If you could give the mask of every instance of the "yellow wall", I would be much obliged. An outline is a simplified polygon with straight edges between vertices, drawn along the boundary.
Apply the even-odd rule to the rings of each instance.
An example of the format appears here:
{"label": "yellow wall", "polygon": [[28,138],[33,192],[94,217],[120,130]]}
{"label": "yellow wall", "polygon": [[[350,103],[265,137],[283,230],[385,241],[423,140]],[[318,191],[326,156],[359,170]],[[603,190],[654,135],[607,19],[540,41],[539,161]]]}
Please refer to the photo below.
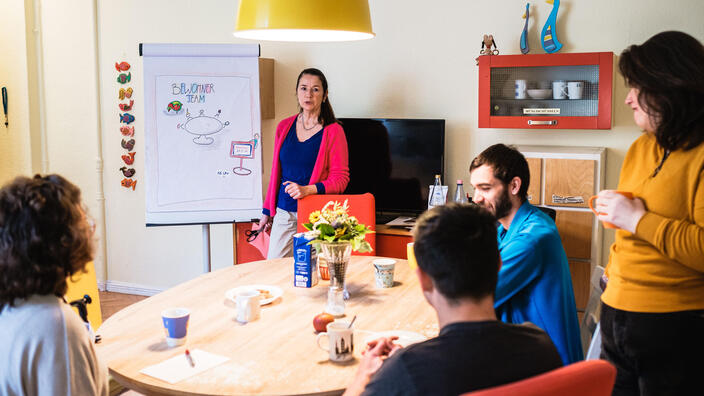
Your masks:
{"label": "yellow wall", "polygon": [[[140,42],[189,43],[251,43],[231,36],[238,1],[136,0],[98,1],[96,33],[93,26],[93,2],[76,0],[58,2],[43,0],[44,11],[47,96],[51,170],[59,171],[78,181],[88,202],[99,198],[95,158],[103,155],[106,208],[107,279],[113,283],[159,289],[168,287],[199,274],[202,269],[201,228],[197,226],[144,228],[144,126],[142,65],[136,49]],[[640,134],[627,107],[622,104],[626,91],[621,77],[614,79],[614,128],[606,131],[572,130],[530,131],[477,128],[477,70],[474,59],[479,53],[482,34],[493,34],[501,54],[520,54],[518,41],[523,24],[524,0],[447,0],[432,2],[421,0],[369,0],[376,39],[361,42],[316,44],[302,43],[261,43],[262,57],[275,58],[276,121],[296,111],[294,81],[301,68],[313,66],[322,69],[329,79],[331,104],[339,117],[446,118],[446,180],[467,179],[468,162],[481,150],[494,143],[593,146],[607,146],[606,187],[615,188],[622,159],[630,143]],[[681,0],[672,5],[660,0],[562,0],[556,33],[564,45],[562,52],[621,51],[631,43],[640,43],[657,32],[670,29],[683,30],[704,41],[704,3],[700,0]],[[114,62],[130,61],[136,106],[136,164],[138,184],[136,193],[120,187],[120,142]],[[212,232],[214,268],[232,263],[230,226],[216,226]],[[542,2],[532,2],[530,37],[531,53],[541,53],[538,34],[552,6]],[[262,122],[265,175],[268,179],[275,121]],[[99,279],[104,275],[100,258],[95,260]],[[99,76],[95,68],[96,53],[93,40],[97,37]],[[606,231],[605,246],[613,240],[613,232]]]}

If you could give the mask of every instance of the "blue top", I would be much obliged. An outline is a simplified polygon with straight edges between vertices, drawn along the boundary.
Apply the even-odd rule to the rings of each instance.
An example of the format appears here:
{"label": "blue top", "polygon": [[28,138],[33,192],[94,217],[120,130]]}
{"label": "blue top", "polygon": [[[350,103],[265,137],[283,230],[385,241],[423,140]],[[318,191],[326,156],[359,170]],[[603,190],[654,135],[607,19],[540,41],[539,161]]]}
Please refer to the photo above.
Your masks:
{"label": "blue top", "polygon": [[[277,208],[290,212],[297,212],[297,200],[292,198],[285,190],[284,182],[289,181],[295,182],[301,186],[306,186],[310,181],[312,173],[320,148],[323,134],[322,129],[314,135],[303,142],[299,142],[296,132],[296,122],[294,122],[286,137],[281,147],[279,157],[281,169],[281,184],[279,188],[277,199]],[[323,183],[321,182],[316,184],[318,194],[325,194],[325,189]]]}
{"label": "blue top", "polygon": [[554,221],[540,210],[525,201],[516,213],[507,231],[499,223],[497,237],[502,262],[495,294],[495,309],[501,320],[508,323],[516,323],[531,322],[545,331],[553,341],[565,365],[584,359],[583,355],[575,301],[568,262]]}

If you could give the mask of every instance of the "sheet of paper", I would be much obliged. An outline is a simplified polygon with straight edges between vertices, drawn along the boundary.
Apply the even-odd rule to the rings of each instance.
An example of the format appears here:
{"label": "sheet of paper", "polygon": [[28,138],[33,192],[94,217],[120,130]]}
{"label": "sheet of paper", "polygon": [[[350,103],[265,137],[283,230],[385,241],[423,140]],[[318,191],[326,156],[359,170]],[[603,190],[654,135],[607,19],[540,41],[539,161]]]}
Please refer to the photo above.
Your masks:
{"label": "sheet of paper", "polygon": [[411,227],[415,224],[416,218],[414,217],[399,216],[393,220],[387,223],[386,224],[386,225],[391,226],[396,226]]}
{"label": "sheet of paper", "polygon": [[139,372],[172,384],[173,384],[230,360],[228,357],[217,355],[198,349],[193,349],[190,353],[194,363],[194,367],[191,366],[184,353],[179,354],[158,364],[146,367]]}

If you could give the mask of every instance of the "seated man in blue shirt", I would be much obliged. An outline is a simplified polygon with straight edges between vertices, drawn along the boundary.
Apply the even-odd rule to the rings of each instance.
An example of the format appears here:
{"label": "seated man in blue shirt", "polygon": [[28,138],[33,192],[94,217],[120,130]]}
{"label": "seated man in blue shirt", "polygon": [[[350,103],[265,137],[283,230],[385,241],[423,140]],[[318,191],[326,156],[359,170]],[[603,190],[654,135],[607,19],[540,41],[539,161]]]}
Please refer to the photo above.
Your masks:
{"label": "seated man in blue shirt", "polygon": [[456,395],[475,390],[510,383],[549,371],[562,365],[559,354],[548,336],[534,325],[507,324],[497,320],[493,304],[493,295],[496,284],[500,262],[496,239],[495,219],[487,212],[473,205],[452,204],[433,208],[419,218],[414,231],[414,252],[418,265],[417,274],[422,292],[437,314],[440,331],[438,337],[402,349],[393,343],[393,339],[383,338],[370,342],[361,360],[357,374],[345,393],[346,396],[367,395]]}
{"label": "seated man in blue shirt", "polygon": [[498,221],[498,245],[502,261],[496,289],[494,307],[501,320],[508,323],[531,322],[547,332],[556,346],[565,365],[583,359],[575,301],[568,262],[554,221],[540,210],[529,203],[526,198],[530,177],[527,161],[519,151],[502,144],[496,144],[486,149],[473,160],[470,166],[471,183],[474,188],[474,202],[490,211]]}

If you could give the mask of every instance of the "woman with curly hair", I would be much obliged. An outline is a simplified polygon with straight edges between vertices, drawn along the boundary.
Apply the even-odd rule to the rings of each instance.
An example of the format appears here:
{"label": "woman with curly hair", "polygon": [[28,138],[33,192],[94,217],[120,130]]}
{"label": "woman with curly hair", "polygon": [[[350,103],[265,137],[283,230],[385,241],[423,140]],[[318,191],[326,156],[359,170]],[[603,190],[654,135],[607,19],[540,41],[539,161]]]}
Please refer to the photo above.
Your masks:
{"label": "woman with curly hair", "polygon": [[0,190],[0,340],[0,395],[108,395],[107,369],[98,362],[92,342],[82,321],[63,299],[67,289],[67,277],[83,271],[86,264],[93,259],[92,227],[81,205],[80,189],[59,175],[37,176],[33,178],[19,177]]}
{"label": "woman with curly hair", "polygon": [[630,199],[612,190],[601,191],[598,196],[599,219],[619,226],[606,270],[609,281],[602,298],[601,330],[602,334],[602,356],[618,368],[613,395],[681,395],[698,393],[704,349],[704,47],[696,38],[681,32],[669,31],[657,34],[640,45],[632,45],[621,54],[619,68],[630,88],[625,103],[632,109],[635,122],[644,132],[631,146],[622,165],[618,190],[631,192],[635,198]]}

